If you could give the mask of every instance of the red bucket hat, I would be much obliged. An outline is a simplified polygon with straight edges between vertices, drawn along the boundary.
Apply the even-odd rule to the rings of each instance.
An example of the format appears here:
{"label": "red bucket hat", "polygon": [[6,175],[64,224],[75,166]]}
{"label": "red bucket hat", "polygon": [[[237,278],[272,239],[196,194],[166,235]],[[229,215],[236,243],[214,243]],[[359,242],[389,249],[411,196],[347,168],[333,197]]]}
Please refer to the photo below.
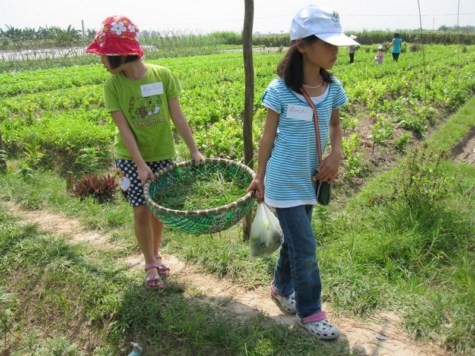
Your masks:
{"label": "red bucket hat", "polygon": [[97,32],[93,43],[88,46],[86,52],[102,55],[112,56],[137,55],[142,58],[144,54],[137,37],[139,30],[131,20],[124,16],[112,16],[106,18],[102,23],[103,25],[101,29]]}

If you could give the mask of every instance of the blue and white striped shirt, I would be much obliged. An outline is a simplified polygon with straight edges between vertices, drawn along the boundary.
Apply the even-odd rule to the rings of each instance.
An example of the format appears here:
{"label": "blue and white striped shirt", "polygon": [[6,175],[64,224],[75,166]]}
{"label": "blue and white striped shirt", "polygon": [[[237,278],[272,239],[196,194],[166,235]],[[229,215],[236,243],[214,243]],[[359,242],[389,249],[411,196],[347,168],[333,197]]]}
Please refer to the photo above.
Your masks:
{"label": "blue and white striped shirt", "polygon": [[[267,164],[265,180],[265,201],[269,206],[284,208],[316,203],[314,187],[312,181],[313,174],[317,168],[318,160],[313,113],[311,108],[302,96],[288,88],[282,78],[278,78],[272,81],[264,93],[262,100],[263,105],[279,114],[279,120],[273,149]],[[333,110],[340,107],[346,103],[348,99],[340,82],[333,76],[334,81],[330,83],[325,93],[317,98],[312,98],[315,102],[318,114],[320,139],[322,151],[323,153],[328,142],[329,132],[329,124]]]}

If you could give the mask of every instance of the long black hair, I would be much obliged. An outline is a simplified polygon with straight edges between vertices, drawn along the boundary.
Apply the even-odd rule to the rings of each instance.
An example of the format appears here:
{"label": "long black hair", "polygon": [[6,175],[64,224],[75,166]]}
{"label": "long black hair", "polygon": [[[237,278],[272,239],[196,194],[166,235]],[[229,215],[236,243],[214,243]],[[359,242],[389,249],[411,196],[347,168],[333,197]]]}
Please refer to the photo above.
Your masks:
{"label": "long black hair", "polygon": [[112,70],[117,68],[124,63],[133,62],[140,59],[140,57],[136,55],[128,55],[124,56],[107,56],[108,61]]}
{"label": "long black hair", "polygon": [[[299,41],[292,41],[291,45],[283,59],[279,62],[277,69],[277,73],[284,81],[286,85],[296,92],[301,93],[301,88],[303,84],[303,54],[297,49],[300,47],[310,45],[316,41],[321,41],[318,37],[312,35],[302,39]],[[320,68],[320,74],[325,82],[329,83],[333,82],[332,74],[323,68]]]}

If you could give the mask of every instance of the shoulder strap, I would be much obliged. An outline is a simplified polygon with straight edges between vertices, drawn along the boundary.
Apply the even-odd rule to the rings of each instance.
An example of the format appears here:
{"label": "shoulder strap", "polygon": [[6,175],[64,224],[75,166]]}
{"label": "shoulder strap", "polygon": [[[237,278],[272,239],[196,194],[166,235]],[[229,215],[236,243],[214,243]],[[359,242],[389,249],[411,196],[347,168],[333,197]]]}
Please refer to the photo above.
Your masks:
{"label": "shoulder strap", "polygon": [[301,90],[305,99],[312,109],[313,111],[313,115],[315,127],[316,140],[317,144],[317,151],[318,155],[319,163],[320,164],[322,160],[322,156],[320,138],[319,132],[318,117],[317,110],[314,103],[313,102],[303,87],[302,86]]}

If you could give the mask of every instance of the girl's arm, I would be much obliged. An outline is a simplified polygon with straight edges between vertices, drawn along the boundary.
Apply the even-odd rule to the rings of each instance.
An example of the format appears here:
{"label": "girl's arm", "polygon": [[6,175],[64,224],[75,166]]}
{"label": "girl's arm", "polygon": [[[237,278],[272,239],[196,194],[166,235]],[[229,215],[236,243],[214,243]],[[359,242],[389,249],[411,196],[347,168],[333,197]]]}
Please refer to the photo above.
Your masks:
{"label": "girl's arm", "polygon": [[148,179],[154,180],[155,176],[151,170],[147,165],[144,160],[138,148],[137,142],[127,121],[124,115],[121,111],[110,112],[114,121],[117,126],[127,148],[131,155],[133,160],[137,166],[139,178],[143,186]]}
{"label": "girl's arm", "polygon": [[331,148],[329,155],[323,159],[319,167],[319,172],[316,177],[317,180],[333,182],[337,176],[340,164],[342,152],[342,140],[343,134],[342,130],[340,117],[339,113],[339,109],[333,109],[329,127],[330,132],[329,133]]}
{"label": "girl's arm", "polygon": [[267,162],[271,154],[274,144],[278,124],[279,114],[271,109],[267,110],[266,120],[262,136],[259,143],[258,162],[258,170],[253,180],[247,189],[248,191],[255,190],[255,196],[258,201],[263,201],[264,197],[264,179],[266,171]]}
{"label": "girl's arm", "polygon": [[190,127],[184,115],[177,97],[168,101],[169,110],[171,115],[172,120],[178,132],[183,139],[189,150],[193,161],[197,164],[204,159],[202,155],[198,150]]}

